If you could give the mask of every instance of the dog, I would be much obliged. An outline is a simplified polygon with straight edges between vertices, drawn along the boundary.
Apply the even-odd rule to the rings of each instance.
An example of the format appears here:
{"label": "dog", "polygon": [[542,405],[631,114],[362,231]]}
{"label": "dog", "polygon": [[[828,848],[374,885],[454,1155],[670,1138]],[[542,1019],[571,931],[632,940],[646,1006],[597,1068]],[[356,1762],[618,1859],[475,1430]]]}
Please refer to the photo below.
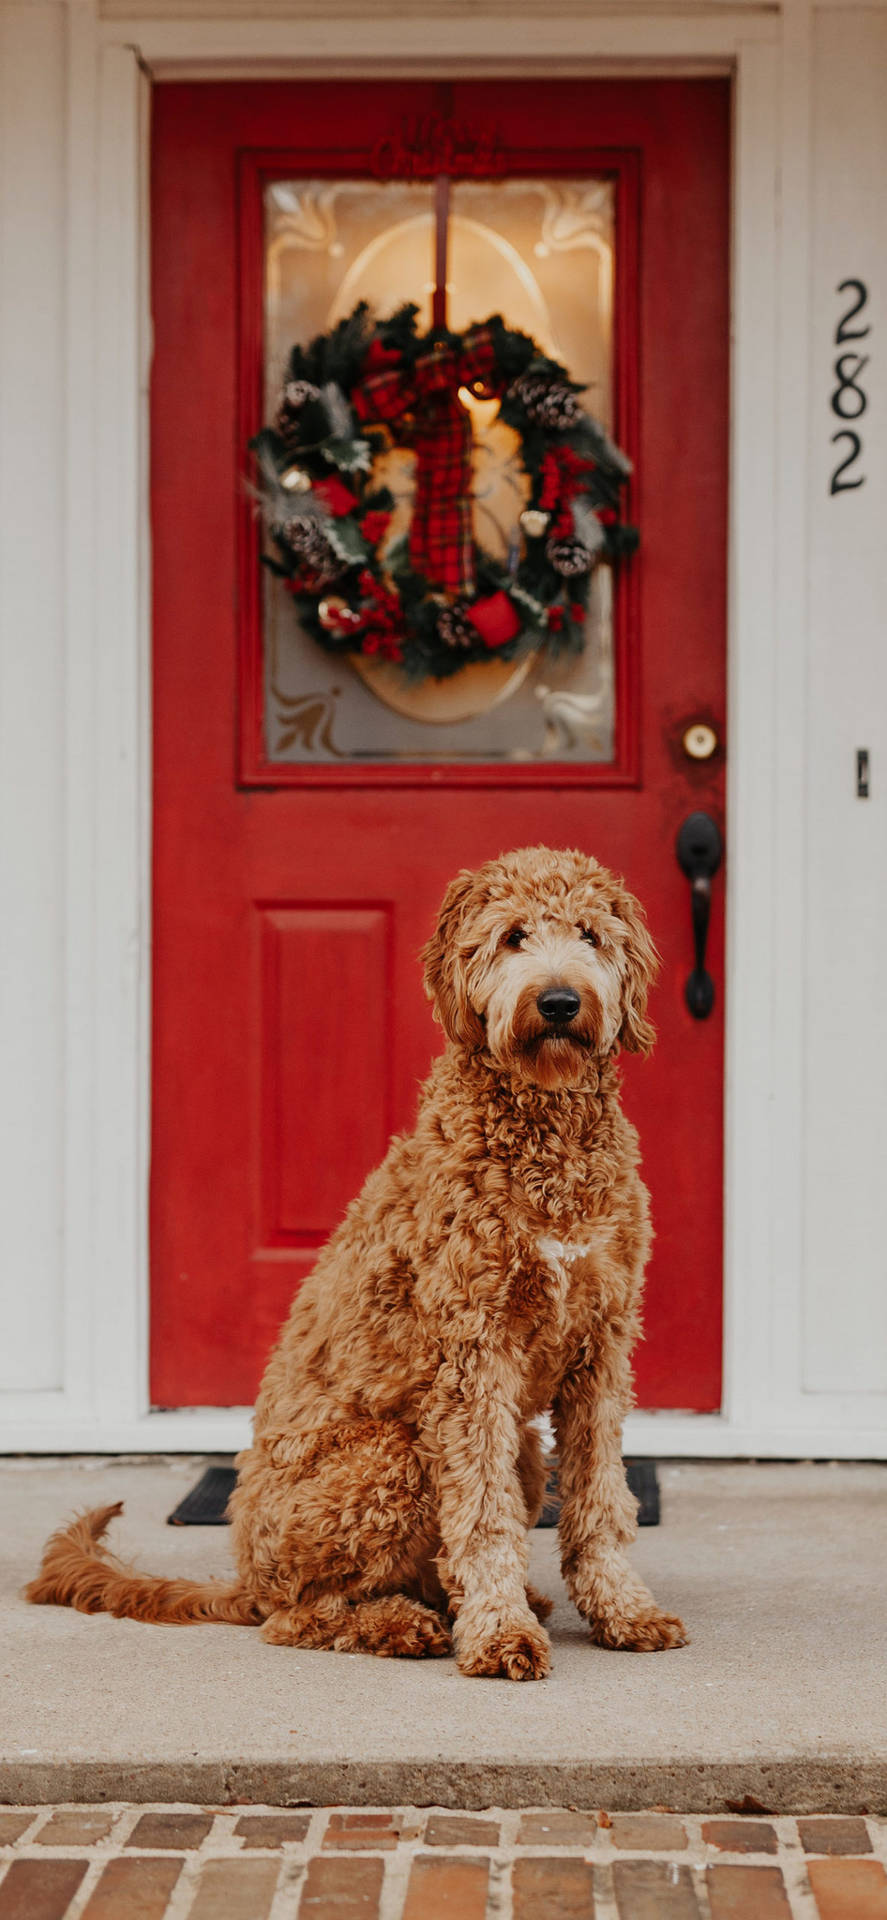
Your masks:
{"label": "dog", "polygon": [[421,1092],[415,1130],[397,1137],[317,1259],[291,1310],[260,1387],[252,1445],[242,1454],[230,1511],[238,1579],[230,1586],[146,1577],[112,1559],[101,1543],[118,1505],[85,1514],[51,1539],[28,1599],[159,1622],[221,1621],[256,1625],[273,1644],[413,1657],[455,1655],[462,1674],[531,1681],[549,1673],[548,1602],[528,1585],[528,1533],[541,1511],[546,1471],[535,1417],[552,1408],[559,1459],[561,1564],[567,1589],[598,1646],[650,1652],[686,1644],[682,1621],[661,1611],[625,1556],[637,1522],[621,1458],[621,1428],[633,1396],[630,1360],[651,1233],[636,1134],[620,1108],[619,1050],[647,1053],[655,1037],[645,1009],[658,958],[638,903],[615,875],[583,853],[535,847],[508,853],[452,880],[423,955],[426,985],[447,1042]]}

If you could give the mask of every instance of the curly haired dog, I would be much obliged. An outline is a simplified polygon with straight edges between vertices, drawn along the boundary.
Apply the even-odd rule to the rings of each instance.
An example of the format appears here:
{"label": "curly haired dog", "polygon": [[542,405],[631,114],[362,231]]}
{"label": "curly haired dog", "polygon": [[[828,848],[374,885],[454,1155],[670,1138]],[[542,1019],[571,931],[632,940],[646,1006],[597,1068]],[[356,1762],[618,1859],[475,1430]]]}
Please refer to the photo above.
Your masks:
{"label": "curly haired dog", "polygon": [[630,1366],[650,1230],[635,1133],[620,1109],[617,1058],[620,1048],[646,1053],[654,1038],[644,1010],[657,959],[638,904],[619,879],[584,854],[535,848],[513,852],[453,879],[424,955],[427,987],[448,1041],[423,1090],[414,1132],[397,1137],[330,1239],[294,1303],[260,1388],[253,1444],[242,1454],[231,1508],[238,1579],[233,1587],[143,1576],[106,1556],[100,1541],[116,1506],[86,1514],[52,1539],[27,1598],[154,1621],[258,1623],[270,1643],[401,1656],[444,1655],[453,1641],[462,1673],[532,1680],[549,1672],[548,1603],[527,1587],[528,1533],[540,1511],[545,1475],[534,1415],[553,1407],[560,1466],[562,1567],[569,1593],[600,1646],[649,1651],[685,1644],[681,1620],[661,1612],[625,1557],[637,1523],[621,1460],[621,1426],[632,1396]]}

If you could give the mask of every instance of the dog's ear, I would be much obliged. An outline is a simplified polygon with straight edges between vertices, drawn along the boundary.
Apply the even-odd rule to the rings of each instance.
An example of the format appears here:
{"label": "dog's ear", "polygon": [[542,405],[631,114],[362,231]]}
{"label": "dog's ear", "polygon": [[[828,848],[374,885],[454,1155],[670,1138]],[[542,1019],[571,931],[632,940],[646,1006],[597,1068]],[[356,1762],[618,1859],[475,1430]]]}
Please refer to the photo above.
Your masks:
{"label": "dog's ear", "polygon": [[648,1055],[655,1041],[655,1029],[645,1016],[649,990],[659,970],[659,956],[648,930],[640,903],[625,889],[620,889],[613,903],[613,911],[626,927],[626,937],[623,950],[626,964],[626,974],[623,992],[623,1016],[618,1042],[627,1051]]}
{"label": "dog's ear", "polygon": [[434,933],[421,951],[426,991],[433,1002],[435,1015],[450,1040],[462,1045],[480,1046],[485,1036],[480,1020],[468,1002],[460,959],[459,943],[467,906],[475,890],[476,874],[469,870],[461,870],[447,887]]}

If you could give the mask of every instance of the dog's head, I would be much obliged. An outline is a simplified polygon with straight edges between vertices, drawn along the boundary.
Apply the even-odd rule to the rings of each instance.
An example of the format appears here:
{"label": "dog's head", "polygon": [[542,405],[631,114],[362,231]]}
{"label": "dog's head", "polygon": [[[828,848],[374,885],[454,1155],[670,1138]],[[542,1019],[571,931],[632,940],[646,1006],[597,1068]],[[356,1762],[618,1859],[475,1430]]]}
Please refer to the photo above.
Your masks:
{"label": "dog's head", "polygon": [[646,1018],[646,1001],[658,958],[638,903],[618,878],[583,853],[536,848],[518,850],[456,876],[447,889],[434,935],[423,950],[426,986],[438,1018],[452,1042],[489,1053],[495,1065],[512,1077],[546,1089],[582,1086],[594,1064],[620,1047],[645,1054],[653,1044],[654,1031]]}

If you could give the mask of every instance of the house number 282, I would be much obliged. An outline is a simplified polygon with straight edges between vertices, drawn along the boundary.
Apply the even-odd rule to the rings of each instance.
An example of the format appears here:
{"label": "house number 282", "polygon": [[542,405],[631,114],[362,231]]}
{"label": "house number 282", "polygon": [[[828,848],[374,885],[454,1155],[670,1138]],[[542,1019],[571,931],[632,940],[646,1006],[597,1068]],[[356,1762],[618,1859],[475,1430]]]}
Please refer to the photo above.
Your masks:
{"label": "house number 282", "polygon": [[[838,294],[848,294],[853,296],[835,329],[834,344],[838,350],[833,367],[836,384],[830,396],[831,410],[841,422],[859,421],[867,409],[867,394],[859,382],[870,357],[852,348],[841,352],[848,342],[866,339],[871,332],[870,324],[854,325],[868,304],[868,289],[863,281],[853,278],[841,282],[836,290]],[[831,445],[848,444],[848,449],[831,475],[830,490],[831,495],[861,487],[866,479],[864,474],[852,475],[851,471],[862,454],[862,437],[855,427],[844,425],[831,436]]]}

